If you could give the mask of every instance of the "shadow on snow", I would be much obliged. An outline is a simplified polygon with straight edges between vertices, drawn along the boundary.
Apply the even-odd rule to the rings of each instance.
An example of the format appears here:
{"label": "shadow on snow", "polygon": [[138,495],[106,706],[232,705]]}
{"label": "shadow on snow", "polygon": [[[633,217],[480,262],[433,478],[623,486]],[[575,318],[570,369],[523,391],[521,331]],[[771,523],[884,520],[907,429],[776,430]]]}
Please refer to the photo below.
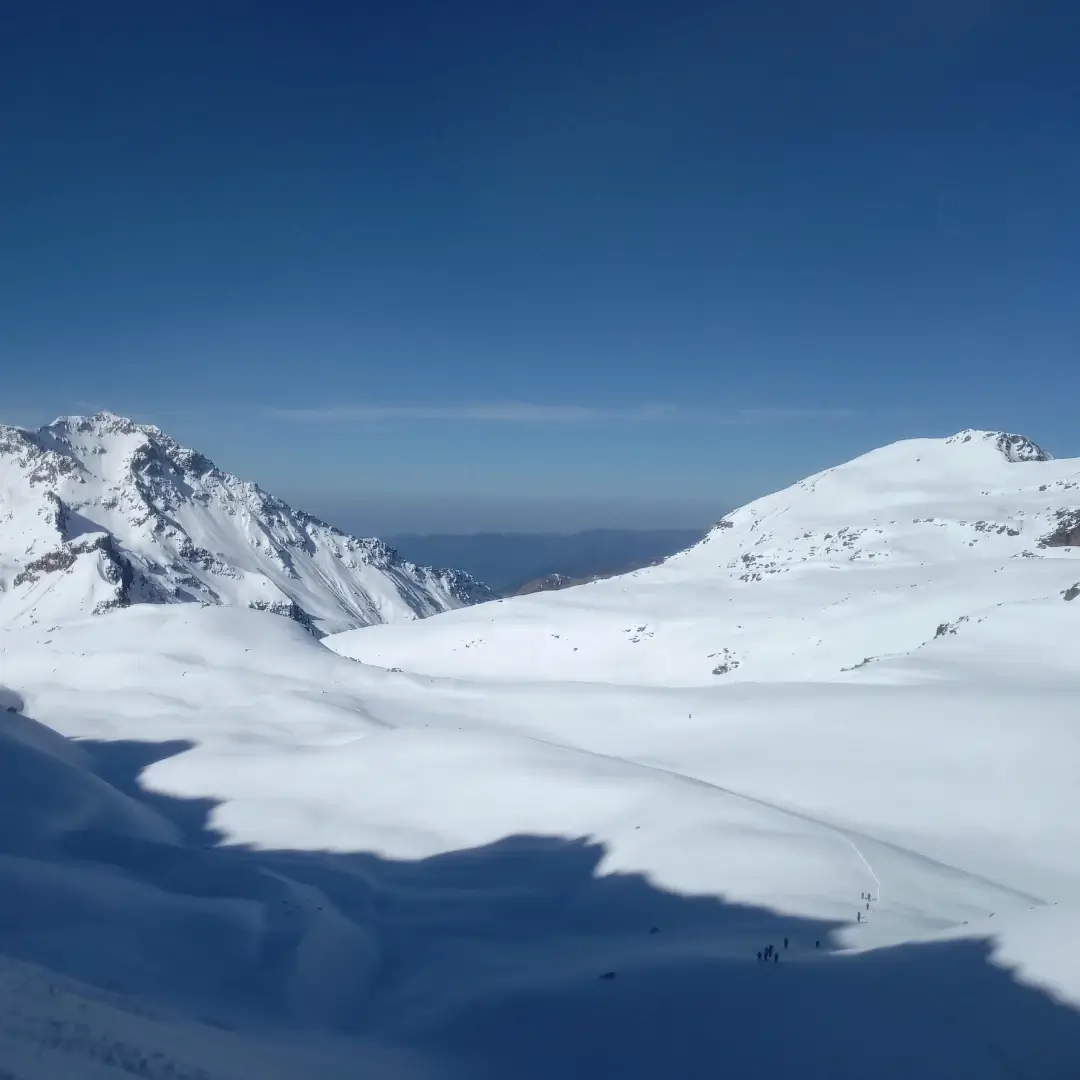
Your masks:
{"label": "shadow on snow", "polygon": [[[222,1026],[278,1026],[369,1035],[429,1052],[455,1076],[474,1078],[620,1077],[861,1078],[1074,1078],[1080,1074],[1080,1015],[990,962],[990,943],[971,939],[836,956],[829,948],[835,925],[708,897],[682,896],[658,888],[640,874],[600,873],[605,847],[587,838],[512,836],[485,847],[405,862],[371,854],[257,850],[225,843],[209,823],[215,802],[146,791],[138,778],[147,765],[191,748],[189,743],[71,742],[17,713],[0,715],[0,952],[44,965],[95,985],[166,1002]],[[779,964],[757,964],[755,951],[770,942],[782,951]]]}

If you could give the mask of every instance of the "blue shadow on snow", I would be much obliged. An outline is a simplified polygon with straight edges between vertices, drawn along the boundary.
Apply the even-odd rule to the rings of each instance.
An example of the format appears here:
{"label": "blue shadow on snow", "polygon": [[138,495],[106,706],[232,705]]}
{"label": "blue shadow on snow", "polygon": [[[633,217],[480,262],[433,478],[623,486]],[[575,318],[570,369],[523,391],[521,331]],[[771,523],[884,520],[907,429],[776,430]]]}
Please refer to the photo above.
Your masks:
{"label": "blue shadow on snow", "polygon": [[[426,1052],[453,1076],[481,1080],[712,1078],[827,1080],[958,1080],[1073,1080],[1080,1075],[1080,1014],[992,963],[990,943],[975,939],[837,955],[829,947],[836,925],[703,896],[683,896],[660,889],[638,874],[600,874],[605,847],[587,838],[509,836],[491,845],[408,862],[360,852],[271,851],[226,844],[210,824],[214,800],[180,798],[146,790],[138,778],[147,765],[190,748],[191,743],[69,742],[21,714],[0,714],[0,952],[49,967],[94,985],[171,1004],[223,1026],[266,1026],[365,1034]],[[779,964],[758,964],[755,951],[770,942],[781,950]]]}

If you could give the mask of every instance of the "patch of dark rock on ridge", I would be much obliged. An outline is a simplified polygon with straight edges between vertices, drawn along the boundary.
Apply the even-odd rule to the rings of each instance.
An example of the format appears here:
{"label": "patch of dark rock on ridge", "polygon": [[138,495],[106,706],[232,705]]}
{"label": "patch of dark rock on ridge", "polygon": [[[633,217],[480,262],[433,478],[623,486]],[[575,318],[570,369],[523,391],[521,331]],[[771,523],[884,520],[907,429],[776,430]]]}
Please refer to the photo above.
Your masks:
{"label": "patch of dark rock on ridge", "polygon": [[1038,542],[1039,547],[1065,547],[1080,546],[1080,510],[1058,510],[1055,516],[1059,524],[1052,532],[1041,538]]}

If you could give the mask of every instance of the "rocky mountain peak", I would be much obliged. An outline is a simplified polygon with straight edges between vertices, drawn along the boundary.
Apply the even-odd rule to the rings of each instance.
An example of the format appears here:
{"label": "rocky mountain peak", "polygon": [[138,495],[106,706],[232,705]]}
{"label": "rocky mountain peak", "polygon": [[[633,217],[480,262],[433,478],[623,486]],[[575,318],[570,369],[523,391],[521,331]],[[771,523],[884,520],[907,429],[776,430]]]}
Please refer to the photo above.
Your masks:
{"label": "rocky mountain peak", "polygon": [[[287,615],[318,633],[424,616],[490,598],[489,590],[462,571],[414,566],[380,540],[353,537],[222,470],[200,452],[184,446],[158,428],[103,411],[90,416],[63,416],[38,431],[0,427],[0,617],[33,620],[48,610],[49,618],[143,602],[237,604]],[[107,544],[87,541],[87,535],[109,538]]]}
{"label": "rocky mountain peak", "polygon": [[990,442],[1009,462],[1052,461],[1054,457],[1026,436],[1008,432],[967,429],[945,439],[947,445],[977,442]]}

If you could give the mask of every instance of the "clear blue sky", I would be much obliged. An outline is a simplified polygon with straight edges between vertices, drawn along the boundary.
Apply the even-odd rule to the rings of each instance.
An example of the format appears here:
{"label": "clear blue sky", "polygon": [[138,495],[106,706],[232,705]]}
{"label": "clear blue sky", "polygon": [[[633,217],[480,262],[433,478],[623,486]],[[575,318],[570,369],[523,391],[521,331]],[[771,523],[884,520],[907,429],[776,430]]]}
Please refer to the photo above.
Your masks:
{"label": "clear blue sky", "polygon": [[381,499],[422,525],[427,495],[441,493],[435,529],[485,508],[484,528],[528,511],[551,526],[631,516],[647,525],[698,519],[887,440],[974,426],[1023,430],[1059,454],[1080,454],[1080,3],[1031,0],[778,0],[774,2],[348,2],[48,3],[0,5],[0,420],[36,425],[64,412],[107,408],[159,424],[229,468],[315,509]]}

